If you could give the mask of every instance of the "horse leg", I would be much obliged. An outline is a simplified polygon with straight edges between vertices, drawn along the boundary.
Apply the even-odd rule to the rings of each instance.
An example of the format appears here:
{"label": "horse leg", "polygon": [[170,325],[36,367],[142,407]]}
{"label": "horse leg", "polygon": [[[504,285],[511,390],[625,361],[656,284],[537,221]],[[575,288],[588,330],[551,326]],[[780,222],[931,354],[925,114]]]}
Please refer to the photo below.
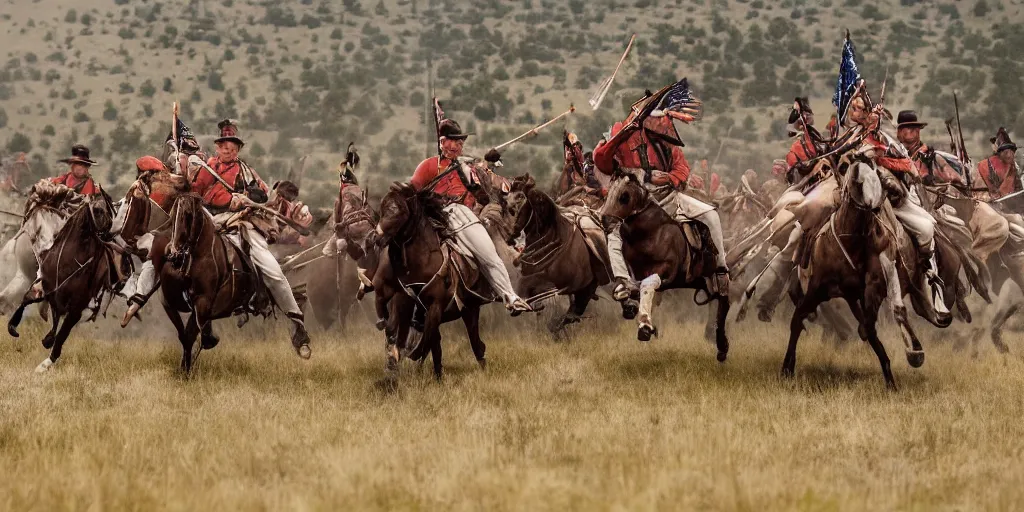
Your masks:
{"label": "horse leg", "polygon": [[726,333],[726,321],[731,305],[731,301],[727,294],[718,298],[717,311],[716,340],[716,345],[718,352],[716,357],[719,362],[725,362],[729,348],[729,342]]}
{"label": "horse leg", "polygon": [[1020,288],[1013,281],[1007,281],[1003,286],[997,299],[994,306],[996,309],[992,319],[990,331],[993,344],[1000,353],[1008,353],[1009,349],[1002,339],[1002,330],[1005,322],[1015,314],[1021,307],[1022,293]]}
{"label": "horse leg", "polygon": [[427,307],[425,318],[423,339],[420,346],[425,350],[429,348],[432,357],[434,376],[439,381],[443,378],[443,373],[442,354],[440,328],[443,312],[442,306],[438,302],[434,302]]}
{"label": "horse leg", "polygon": [[8,332],[12,337],[17,338],[19,337],[19,333],[17,332],[17,328],[20,324],[23,318],[25,309],[30,305],[37,303],[42,302],[44,298],[29,298],[27,294],[26,295],[22,302],[12,315],[8,323]]}
{"label": "horse leg", "polygon": [[924,354],[906,319],[906,309],[902,302],[899,279],[894,262],[883,252],[877,259],[870,262],[866,274],[866,281],[864,290],[863,321],[869,343],[878,358],[887,387],[891,390],[896,389],[886,349],[878,337],[877,324],[878,312],[887,296],[893,305],[893,312],[905,340],[915,351],[907,350],[907,358],[911,366],[923,364]]}
{"label": "horse leg", "polygon": [[181,364],[181,369],[187,377],[191,371],[193,363],[193,349],[196,338],[201,330],[197,313],[193,312],[189,317],[186,325],[179,338],[183,350]]}
{"label": "horse leg", "polygon": [[54,345],[57,331],[63,316],[55,313],[51,317],[52,326],[50,331],[46,334],[42,340],[42,346],[46,349],[52,349]]}
{"label": "horse leg", "polygon": [[73,310],[67,314],[54,338],[54,342],[50,356],[41,363],[36,369],[37,373],[47,372],[57,361],[61,354],[64,343],[69,336],[71,331],[81,318],[82,314],[82,310]]}
{"label": "horse leg", "polygon": [[[865,313],[866,328],[868,336],[868,341],[879,360],[883,375],[887,388],[894,391],[897,389],[891,370],[890,363],[885,347],[878,337],[876,326],[877,318],[877,309],[873,311],[869,308]],[[908,352],[908,360],[911,359]],[[923,362],[923,352],[922,354],[922,364]]]}
{"label": "horse leg", "polygon": [[465,326],[472,350],[477,361],[481,369],[486,369],[486,358],[485,360],[486,345],[480,337],[479,324],[480,307],[477,305],[467,305],[462,311],[462,319]]}
{"label": "horse leg", "polygon": [[791,377],[795,375],[796,349],[799,338],[804,328],[804,321],[818,306],[822,301],[819,297],[817,292],[805,295],[797,305],[790,324],[790,337],[781,372],[784,377]]}
{"label": "horse leg", "polygon": [[652,336],[657,334],[657,330],[653,323],[652,317],[654,297],[658,288],[661,286],[662,282],[659,275],[655,273],[641,281],[640,286],[640,299],[638,323],[639,324],[637,336],[638,340],[644,342],[649,342]]}
{"label": "horse leg", "polygon": [[207,350],[215,348],[219,343],[220,339],[213,331],[212,326],[212,322],[208,322],[202,327],[200,340],[202,349]]}

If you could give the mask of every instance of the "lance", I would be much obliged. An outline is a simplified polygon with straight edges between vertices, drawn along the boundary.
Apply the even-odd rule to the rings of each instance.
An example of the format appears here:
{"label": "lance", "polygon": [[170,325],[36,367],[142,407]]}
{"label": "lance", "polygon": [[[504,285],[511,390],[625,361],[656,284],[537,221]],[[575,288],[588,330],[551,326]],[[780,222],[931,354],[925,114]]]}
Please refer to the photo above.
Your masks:
{"label": "lance", "polygon": [[495,149],[499,152],[505,148],[528,137],[536,135],[540,131],[561,119],[575,112],[575,107],[571,105],[569,109],[561,114],[550,120],[529,130],[513,139],[496,146]]}
{"label": "lance", "polygon": [[958,104],[958,98],[955,90],[953,94],[954,101],[955,119],[956,119],[959,142],[959,148],[958,157],[959,155],[965,168],[965,177],[967,185],[969,189],[973,188],[971,174],[969,157],[966,150],[960,119]]}
{"label": "lance", "polygon": [[4,210],[0,210],[0,214],[4,214],[24,219],[25,218],[23,214],[16,213]]}
{"label": "lance", "polygon": [[314,245],[296,254],[285,257],[279,262],[283,265],[288,264],[299,259],[307,254],[316,250],[324,246],[329,241],[325,240]]}
{"label": "lance", "polygon": [[597,110],[608,92],[621,66],[624,62],[629,54],[636,38],[636,34],[633,34],[630,39],[624,52],[610,77],[603,81],[597,92],[593,95],[588,103],[592,106],[593,110]]}

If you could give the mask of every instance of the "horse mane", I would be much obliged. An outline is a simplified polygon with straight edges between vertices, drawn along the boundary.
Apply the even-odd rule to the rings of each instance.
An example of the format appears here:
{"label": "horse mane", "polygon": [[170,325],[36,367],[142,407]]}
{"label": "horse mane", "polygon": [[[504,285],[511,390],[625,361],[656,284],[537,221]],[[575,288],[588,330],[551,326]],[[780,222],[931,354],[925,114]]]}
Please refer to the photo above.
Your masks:
{"label": "horse mane", "polygon": [[553,199],[547,194],[535,187],[527,190],[526,194],[529,203],[535,214],[538,218],[546,223],[552,224],[558,214],[558,209]]}
{"label": "horse mane", "polygon": [[26,214],[32,209],[39,206],[43,206],[58,209],[70,204],[81,203],[85,198],[66,185],[56,183],[43,179],[33,185],[29,192],[29,199],[26,205]]}
{"label": "horse mane", "polygon": [[[89,216],[89,212],[92,207],[92,202],[85,201],[71,214],[56,236],[54,245],[57,245],[56,241],[61,241],[69,237],[80,237],[94,234],[105,229],[109,229],[109,226],[90,226]],[[109,210],[104,206],[103,211],[109,213]]]}

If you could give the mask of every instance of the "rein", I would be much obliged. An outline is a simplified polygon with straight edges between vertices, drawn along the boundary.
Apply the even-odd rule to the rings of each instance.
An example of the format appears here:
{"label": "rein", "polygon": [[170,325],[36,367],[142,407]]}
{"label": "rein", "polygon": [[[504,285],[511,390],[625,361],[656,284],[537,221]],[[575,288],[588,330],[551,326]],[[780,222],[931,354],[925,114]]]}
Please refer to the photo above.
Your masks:
{"label": "rein", "polygon": [[[557,216],[556,222],[534,242],[526,245],[520,258],[520,263],[534,267],[534,271],[528,274],[524,272],[524,276],[536,275],[544,272],[566,248],[568,244],[561,241],[557,228]],[[527,194],[527,202],[530,206],[530,216],[523,226],[524,230],[534,222],[535,206]],[[528,260],[527,255],[534,256]]]}

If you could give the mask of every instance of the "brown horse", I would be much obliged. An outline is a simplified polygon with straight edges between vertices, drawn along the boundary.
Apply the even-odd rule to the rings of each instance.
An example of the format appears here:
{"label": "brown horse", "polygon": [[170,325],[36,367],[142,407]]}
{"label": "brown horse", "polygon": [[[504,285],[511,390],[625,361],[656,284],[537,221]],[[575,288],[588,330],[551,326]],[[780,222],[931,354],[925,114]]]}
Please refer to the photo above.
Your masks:
{"label": "brown horse", "polygon": [[604,234],[596,220],[584,232],[583,219],[570,219],[569,214],[563,213],[549,196],[535,187],[535,180],[529,174],[514,179],[507,202],[508,213],[516,220],[507,243],[511,243],[525,232],[525,247],[518,262],[523,276],[516,286],[518,294],[531,299],[540,295],[545,298],[556,295],[567,295],[570,299],[569,309],[557,324],[551,326],[552,333],[556,333],[569,324],[579,322],[598,288],[609,283],[611,279]]}
{"label": "brown horse", "polygon": [[[916,251],[894,217],[887,212],[887,201],[878,172],[868,157],[850,152],[840,161],[837,171],[842,178],[842,198],[837,208],[813,242],[808,269],[800,274],[804,292],[797,300],[796,310],[791,321],[789,343],[782,368],[783,375],[792,376],[795,370],[796,346],[803,328],[803,320],[822,303],[833,298],[844,298],[859,323],[861,336],[869,343],[879,360],[887,387],[896,388],[885,348],[878,336],[876,325],[879,310],[884,299],[890,299],[907,348],[907,360],[912,367],[920,367],[924,361],[924,352],[908,321],[900,290],[914,290],[918,288],[920,269],[906,268],[917,262]],[[933,307],[929,319],[941,327],[948,326],[948,318],[935,318]],[[917,292],[924,297],[930,294]]]}
{"label": "brown horse", "polygon": [[607,227],[619,224],[623,245],[623,255],[635,278],[641,281],[638,339],[648,341],[657,331],[651,318],[655,291],[682,288],[696,290],[694,300],[701,291],[709,298],[703,305],[714,299],[718,302],[715,337],[719,362],[725,361],[729,347],[725,324],[730,305],[728,293],[714,295],[709,291],[707,280],[715,277],[715,248],[706,227],[698,223],[680,224],[661,207],[634,175],[629,173],[615,177],[601,212],[603,224]]}
{"label": "brown horse", "polygon": [[[193,361],[192,349],[197,336],[202,335],[201,349],[211,349],[218,343],[212,332],[212,321],[229,317],[236,313],[270,315],[272,307],[254,267],[242,251],[219,234],[211,216],[204,209],[201,198],[194,194],[184,194],[177,198],[169,213],[171,221],[155,234],[149,254],[159,274],[163,308],[176,329],[183,351],[181,367],[187,374],[191,369]],[[295,337],[292,344],[298,354],[306,359],[309,355],[308,338]],[[182,313],[190,314],[186,322],[182,322]]]}
{"label": "brown horse", "polygon": [[43,347],[51,350],[50,356],[37,367],[36,372],[45,372],[60,359],[63,346],[74,326],[81,320],[83,313],[94,300],[97,305],[90,320],[95,319],[105,295],[112,295],[117,290],[120,280],[111,246],[104,238],[108,237],[112,221],[111,203],[104,196],[88,200],[71,216],[55,237],[53,245],[41,254],[40,262],[43,296],[36,298],[30,297],[31,289],[8,322],[8,330],[11,336],[18,338],[17,328],[21,321],[25,308],[30,304],[46,301],[51,310],[52,327],[42,340]]}
{"label": "brown horse", "polygon": [[[443,374],[440,324],[462,317],[473,352],[481,368],[486,366],[485,355],[486,347],[479,334],[480,306],[492,301],[478,286],[486,286],[478,271],[460,254],[453,244],[437,233],[448,224],[440,197],[429,191],[418,192],[406,184],[394,183],[381,201],[377,243],[383,250],[372,279],[378,318],[386,321],[386,334],[388,369],[395,370],[401,355],[400,350],[407,350],[411,359],[420,359],[429,351],[432,357],[434,373],[439,380]],[[416,346],[405,346],[409,326],[414,326],[424,335]],[[414,318],[414,308],[423,311],[423,318]]]}

